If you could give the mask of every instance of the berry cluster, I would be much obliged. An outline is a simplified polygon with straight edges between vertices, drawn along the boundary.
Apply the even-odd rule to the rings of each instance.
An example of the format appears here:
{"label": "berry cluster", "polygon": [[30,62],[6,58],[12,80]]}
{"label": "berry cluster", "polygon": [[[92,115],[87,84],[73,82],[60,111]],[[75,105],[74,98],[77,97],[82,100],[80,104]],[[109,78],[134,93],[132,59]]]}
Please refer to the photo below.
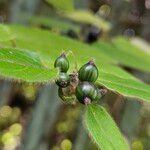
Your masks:
{"label": "berry cluster", "polygon": [[92,103],[90,102],[95,102],[99,101],[106,91],[105,89],[100,89],[94,84],[98,77],[98,70],[93,60],[91,60],[87,63],[82,66],[79,70],[78,73],[74,72],[74,73],[68,75],[67,72],[69,68],[69,62],[67,58],[66,57],[65,53],[62,53],[56,60],[54,64],[55,69],[56,68],[59,68],[59,76],[55,81],[58,86],[59,86],[58,93],[60,98],[65,101],[76,100],[76,99],[81,103],[86,105]]}
{"label": "berry cluster", "polygon": [[55,69],[57,66],[59,69],[59,73],[60,71],[59,76],[59,77],[56,81],[56,83],[58,86],[63,88],[68,86],[70,81],[69,77],[67,73],[67,72],[69,68],[69,62],[67,58],[66,57],[65,53],[62,53],[56,60],[54,64]]}

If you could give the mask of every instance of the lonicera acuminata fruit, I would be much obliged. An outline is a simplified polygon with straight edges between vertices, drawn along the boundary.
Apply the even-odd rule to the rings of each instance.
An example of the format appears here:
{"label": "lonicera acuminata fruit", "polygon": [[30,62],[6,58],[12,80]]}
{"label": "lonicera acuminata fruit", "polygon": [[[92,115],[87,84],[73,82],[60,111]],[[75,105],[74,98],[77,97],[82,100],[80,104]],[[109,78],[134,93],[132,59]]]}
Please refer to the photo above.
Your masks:
{"label": "lonicera acuminata fruit", "polygon": [[69,62],[65,54],[66,53],[62,53],[55,61],[54,66],[55,68],[59,68],[60,73],[61,72],[65,72],[66,73],[68,71],[69,67]]}
{"label": "lonicera acuminata fruit", "polygon": [[64,88],[68,86],[70,82],[70,78],[68,74],[67,76],[67,73],[60,72],[58,77],[55,82],[56,82],[56,83],[59,87]]}
{"label": "lonicera acuminata fruit", "polygon": [[81,81],[85,81],[92,82],[94,83],[97,79],[98,77],[98,70],[93,60],[90,61],[82,66],[80,69],[78,73],[79,77],[80,82]]}
{"label": "lonicera acuminata fruit", "polygon": [[94,84],[90,83],[91,82],[83,81],[85,82],[80,82],[76,88],[76,92],[75,93],[76,97],[80,103],[85,104],[85,105],[89,104],[93,101],[98,101],[101,97],[101,96],[97,88]]}

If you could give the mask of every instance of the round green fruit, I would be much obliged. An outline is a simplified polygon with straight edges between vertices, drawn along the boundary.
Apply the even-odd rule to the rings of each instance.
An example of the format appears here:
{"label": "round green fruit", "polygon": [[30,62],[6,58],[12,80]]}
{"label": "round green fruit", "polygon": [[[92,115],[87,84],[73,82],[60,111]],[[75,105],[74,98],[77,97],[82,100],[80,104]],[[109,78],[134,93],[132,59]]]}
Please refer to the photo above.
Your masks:
{"label": "round green fruit", "polygon": [[68,71],[69,67],[69,62],[67,58],[66,57],[65,53],[62,53],[55,61],[54,66],[55,68],[59,68],[60,72],[65,72],[66,73]]}
{"label": "round green fruit", "polygon": [[96,101],[100,99],[100,97],[98,89],[91,83],[84,81],[86,82],[80,82],[76,88],[76,92],[75,93],[76,97],[80,103],[85,104],[85,105],[89,104],[93,101]]}
{"label": "round green fruit", "polygon": [[59,75],[59,77],[55,80],[57,81],[55,81],[58,86],[64,88],[68,86],[70,82],[70,78],[69,75],[65,74],[67,73],[62,73],[62,71]]}
{"label": "round green fruit", "polygon": [[93,61],[89,61],[89,62],[82,66],[79,71],[78,73],[79,77],[79,80],[82,81],[95,82],[97,80],[98,76],[98,70],[96,66]]}

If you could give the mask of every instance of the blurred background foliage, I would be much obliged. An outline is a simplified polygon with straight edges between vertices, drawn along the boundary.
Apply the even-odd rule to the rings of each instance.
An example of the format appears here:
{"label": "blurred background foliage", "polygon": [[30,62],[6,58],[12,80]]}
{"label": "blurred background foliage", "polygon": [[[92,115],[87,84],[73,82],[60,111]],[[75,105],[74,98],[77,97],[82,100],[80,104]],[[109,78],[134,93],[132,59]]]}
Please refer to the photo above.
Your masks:
{"label": "blurred background foliage", "polygon": [[[150,32],[150,0],[11,0],[0,0],[0,23],[6,23],[21,24],[53,32],[62,36],[86,43],[92,47],[101,48],[101,51],[109,56],[113,56],[115,61],[119,62],[122,68],[146,83],[150,83],[150,76],[147,72],[150,67],[145,65],[148,60],[145,55],[145,60],[140,59],[142,54],[134,52],[134,48],[122,41],[122,37],[130,38],[132,43],[140,49],[149,52]],[[3,80],[1,78],[0,83],[0,149],[5,150],[35,150],[33,149],[42,150],[93,150],[98,149],[86,133],[82,123],[83,106],[69,105],[65,105],[60,101],[58,101],[57,89],[53,84],[44,88],[43,85],[35,84],[29,84]],[[145,102],[141,103],[136,101],[132,98],[125,98],[111,91],[103,98],[102,103],[109,111],[116,122],[127,139],[130,145],[132,150],[150,150],[150,113],[149,104]],[[7,26],[0,24],[0,45],[10,40],[9,44],[15,45],[13,40],[15,37]],[[110,39],[115,39],[112,44]],[[138,61],[134,59],[139,58]],[[121,38],[115,38],[119,36]],[[118,50],[114,45],[118,47]]]}

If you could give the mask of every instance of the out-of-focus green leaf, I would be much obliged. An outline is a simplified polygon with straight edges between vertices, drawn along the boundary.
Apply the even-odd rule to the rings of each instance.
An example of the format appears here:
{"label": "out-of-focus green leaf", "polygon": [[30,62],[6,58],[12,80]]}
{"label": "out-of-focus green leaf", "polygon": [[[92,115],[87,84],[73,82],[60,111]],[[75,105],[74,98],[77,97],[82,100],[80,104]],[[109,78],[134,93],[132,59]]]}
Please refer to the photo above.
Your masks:
{"label": "out-of-focus green leaf", "polygon": [[97,43],[92,46],[94,46],[107,55],[112,57],[113,58],[117,61],[119,62],[117,63],[128,67],[137,69],[143,71],[150,72],[150,55],[149,53],[142,50],[138,48],[130,42],[130,40],[120,37],[113,39],[113,41],[111,42],[106,42],[102,41]]}
{"label": "out-of-focus green leaf", "polygon": [[[120,37],[113,39],[113,43],[115,47],[123,53],[124,52],[129,55],[130,55],[130,60],[132,56],[132,60],[136,60],[134,61],[135,62],[130,62],[131,61],[127,59],[126,61],[129,62],[135,66],[135,67],[137,66],[137,68],[141,68],[143,70],[150,72],[150,58],[149,60],[150,56],[150,53],[146,52],[145,52],[137,47],[138,46],[133,45],[130,40],[129,40],[125,38]],[[139,61],[138,65],[137,63],[135,61],[138,61]]]}
{"label": "out-of-focus green leaf", "polygon": [[46,0],[47,2],[53,6],[59,11],[68,11],[66,12],[70,11],[73,11],[74,9],[74,1],[72,0]]}
{"label": "out-of-focus green leaf", "polygon": [[150,44],[146,41],[143,39],[139,37],[135,37],[131,39],[131,43],[140,49],[142,49],[144,51],[148,52],[150,56]]}
{"label": "out-of-focus green leaf", "polygon": [[125,141],[125,140],[119,131],[119,128],[118,128],[113,120],[103,107],[97,106],[99,105],[95,105],[91,104],[93,105],[88,105],[87,108],[84,120],[85,120],[86,127],[90,135],[94,141],[99,146],[101,150],[129,150],[129,147]]}
{"label": "out-of-focus green leaf", "polygon": [[50,17],[34,16],[30,18],[30,20],[31,24],[38,25],[44,25],[52,29],[53,30],[63,31],[71,29],[75,31],[79,32],[80,29],[79,26],[63,20]]}
{"label": "out-of-focus green leaf", "polygon": [[[146,100],[150,100],[150,89],[149,91],[150,86],[143,83],[135,78],[134,77],[117,66],[118,61],[117,61],[112,57],[114,56],[109,56],[98,48],[93,46],[89,46],[80,42],[55,34],[49,31],[44,31],[39,29],[23,27],[21,26],[10,26],[11,30],[16,34],[16,43],[17,47],[23,48],[27,49],[31,51],[37,52],[41,60],[43,65],[51,68],[55,60],[60,54],[63,50],[67,51],[71,50],[74,54],[74,56],[69,54],[68,58],[70,63],[70,67],[69,72],[73,71],[75,68],[75,62],[77,62],[78,66],[78,68],[88,61],[90,60],[88,59],[94,58],[96,62],[96,64],[99,70],[99,77],[97,83],[106,86],[107,88],[126,96],[139,98],[140,99]],[[8,46],[7,42],[3,44]],[[49,81],[48,78],[47,81]]]}
{"label": "out-of-focus green leaf", "polygon": [[98,16],[94,15],[92,12],[83,10],[79,10],[72,12],[68,14],[65,15],[72,20],[83,23],[90,24],[97,26],[97,27],[106,31],[108,31],[110,28],[110,23],[109,23],[103,19]]}
{"label": "out-of-focus green leaf", "polygon": [[30,82],[43,82],[47,81],[47,82],[51,80],[56,76],[57,72],[56,70],[52,69],[45,68],[40,61],[39,57],[34,53],[32,52],[28,52],[25,50],[21,50],[17,48],[0,48],[0,74],[2,77],[6,77],[11,79],[22,80]]}
{"label": "out-of-focus green leaf", "polygon": [[[36,28],[17,26],[9,26],[16,35],[16,43],[17,47],[19,47],[27,49],[34,51],[38,53],[40,57],[44,58],[44,60],[48,60],[49,61],[51,57],[51,60],[55,61],[56,57],[58,57],[63,50],[68,51],[72,51],[74,54],[76,58],[79,65],[87,61],[92,58],[96,59],[96,62],[100,64],[103,63],[115,63],[116,61],[102,52],[100,54],[97,48],[94,48],[92,47],[75,40],[62,36],[59,35],[49,31],[44,31]],[[71,61],[69,65],[74,66],[74,60],[69,60]]]}
{"label": "out-of-focus green leaf", "polygon": [[15,38],[14,33],[13,35],[9,27],[3,24],[0,24],[0,42],[13,40]]}

